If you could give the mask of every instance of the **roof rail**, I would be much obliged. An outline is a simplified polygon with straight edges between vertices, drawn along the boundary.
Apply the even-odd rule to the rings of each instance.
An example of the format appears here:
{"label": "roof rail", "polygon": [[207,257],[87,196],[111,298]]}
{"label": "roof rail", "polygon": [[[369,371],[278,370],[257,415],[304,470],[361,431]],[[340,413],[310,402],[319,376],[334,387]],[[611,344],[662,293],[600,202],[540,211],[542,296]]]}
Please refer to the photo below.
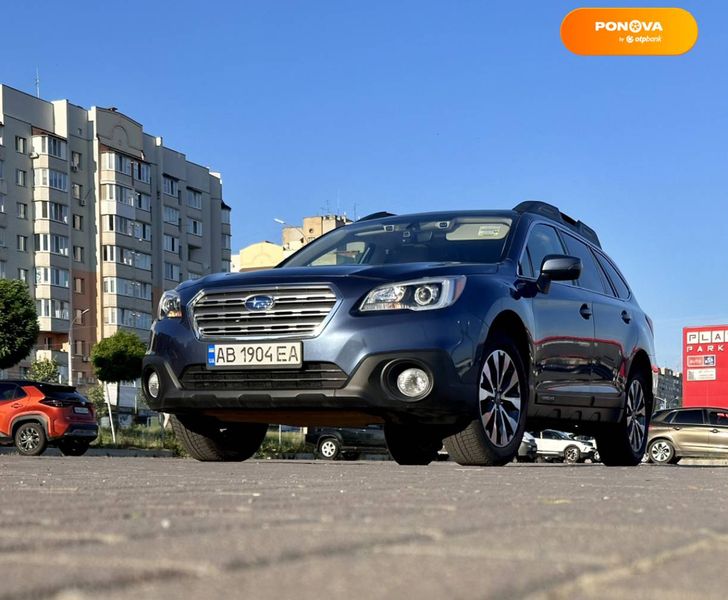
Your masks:
{"label": "roof rail", "polygon": [[392,216],[396,216],[395,214],[384,211],[373,213],[365,216],[357,220],[357,222],[365,221]]}
{"label": "roof rail", "polygon": [[537,214],[545,217],[562,224],[571,229],[588,240],[596,246],[602,248],[599,239],[594,230],[581,221],[576,220],[560,211],[557,207],[547,203],[538,201],[526,201],[520,203],[513,209],[515,212]]}

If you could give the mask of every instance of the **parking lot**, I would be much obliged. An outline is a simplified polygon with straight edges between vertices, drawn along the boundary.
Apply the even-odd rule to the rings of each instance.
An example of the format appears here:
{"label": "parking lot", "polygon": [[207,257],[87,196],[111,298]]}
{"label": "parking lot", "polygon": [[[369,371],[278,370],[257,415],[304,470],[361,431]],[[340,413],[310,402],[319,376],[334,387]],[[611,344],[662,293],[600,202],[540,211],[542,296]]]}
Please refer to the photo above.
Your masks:
{"label": "parking lot", "polygon": [[256,461],[234,464],[204,464],[187,459],[95,457],[67,458],[47,456],[36,459],[0,455],[0,570],[3,574],[0,598],[190,598],[194,597],[361,598],[689,598],[723,598],[728,547],[727,468],[718,465],[642,466],[635,468],[609,468],[598,465],[539,464],[488,469],[463,468],[449,461],[424,467],[401,467],[392,462]]}

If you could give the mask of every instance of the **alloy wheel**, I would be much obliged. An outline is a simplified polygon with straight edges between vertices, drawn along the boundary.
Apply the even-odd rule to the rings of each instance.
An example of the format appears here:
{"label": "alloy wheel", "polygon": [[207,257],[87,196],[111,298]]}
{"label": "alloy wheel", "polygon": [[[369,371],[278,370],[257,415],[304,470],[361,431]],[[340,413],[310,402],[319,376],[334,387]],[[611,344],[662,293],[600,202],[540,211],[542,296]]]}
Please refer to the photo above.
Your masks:
{"label": "alloy wheel", "polygon": [[579,461],[580,455],[578,448],[571,446],[565,450],[564,458],[565,462],[570,463],[575,463]]}
{"label": "alloy wheel", "polygon": [[320,448],[320,452],[323,457],[329,459],[335,457],[338,451],[338,446],[333,440],[327,439],[321,443]]}
{"label": "alloy wheel", "polygon": [[26,428],[19,434],[18,443],[25,452],[30,452],[37,448],[41,441],[39,432],[33,428]]}
{"label": "alloy wheel", "polygon": [[503,350],[498,349],[492,352],[485,361],[481,375],[481,380],[479,392],[481,419],[486,434],[491,443],[498,447],[505,447],[514,439],[520,422],[522,400],[521,389],[517,368],[510,356]]}
{"label": "alloy wheel", "polygon": [[646,417],[646,409],[645,396],[640,381],[636,379],[632,381],[628,391],[626,405],[626,421],[630,446],[635,453],[639,453],[642,449],[645,438],[647,418]]}
{"label": "alloy wheel", "polygon": [[663,463],[668,462],[672,455],[672,451],[668,443],[664,441],[657,441],[652,444],[650,448],[649,455],[652,460],[657,463]]}

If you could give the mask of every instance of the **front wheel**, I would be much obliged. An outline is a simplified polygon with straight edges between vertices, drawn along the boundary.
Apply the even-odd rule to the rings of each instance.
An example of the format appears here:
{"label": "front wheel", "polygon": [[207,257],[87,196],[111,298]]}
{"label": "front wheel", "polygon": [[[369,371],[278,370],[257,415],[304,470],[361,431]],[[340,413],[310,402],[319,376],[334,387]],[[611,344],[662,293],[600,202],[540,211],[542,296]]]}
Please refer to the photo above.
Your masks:
{"label": "front wheel", "polygon": [[388,424],[384,426],[385,439],[390,455],[399,465],[426,465],[438,459],[438,454],[442,446],[442,436],[437,429],[425,426],[412,426]]}
{"label": "front wheel", "polygon": [[335,460],[339,455],[341,450],[341,446],[337,439],[333,438],[325,438],[319,442],[318,449],[318,455],[322,458],[328,460]]}
{"label": "front wheel", "polygon": [[635,373],[628,378],[624,415],[620,423],[605,428],[596,438],[598,449],[602,463],[608,466],[635,466],[639,464],[645,452],[647,438],[648,420],[652,407],[652,400],[647,389],[643,374]]}
{"label": "front wheel", "polygon": [[225,423],[204,417],[182,416],[174,415],[171,420],[173,431],[191,456],[197,460],[208,462],[229,462],[246,460],[254,455],[260,447],[268,429],[268,424],[246,423]]}
{"label": "front wheel", "polygon": [[483,361],[479,377],[477,411],[475,418],[464,430],[445,439],[445,445],[451,457],[461,465],[500,466],[511,462],[517,454],[525,427],[528,399],[528,385],[524,363],[519,351],[508,337],[495,334],[485,345]]}
{"label": "front wheel", "polygon": [[567,447],[564,451],[564,463],[574,464],[579,462],[581,458],[581,454],[579,448],[573,445]]}
{"label": "front wheel", "polygon": [[30,456],[39,456],[44,452],[47,446],[47,438],[44,428],[41,423],[35,422],[29,422],[20,426],[15,433],[14,440],[17,450],[21,455]]}
{"label": "front wheel", "polygon": [[649,461],[658,464],[675,464],[675,449],[669,441],[662,439],[658,439],[650,443],[647,454]]}

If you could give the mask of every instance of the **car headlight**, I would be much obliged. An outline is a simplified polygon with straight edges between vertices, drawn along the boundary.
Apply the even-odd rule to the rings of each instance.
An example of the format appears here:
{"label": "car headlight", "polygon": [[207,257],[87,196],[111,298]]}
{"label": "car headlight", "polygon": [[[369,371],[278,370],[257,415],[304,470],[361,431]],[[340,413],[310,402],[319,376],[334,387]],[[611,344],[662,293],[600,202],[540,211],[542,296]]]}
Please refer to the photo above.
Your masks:
{"label": "car headlight", "polygon": [[176,291],[171,290],[163,293],[159,303],[158,312],[158,319],[161,320],[167,318],[182,318],[182,313],[181,300],[179,295]]}
{"label": "car headlight", "polygon": [[391,310],[408,310],[417,311],[439,309],[452,305],[460,296],[465,286],[466,276],[454,276],[452,277],[440,277],[385,285],[376,288],[369,293],[359,307],[360,312]]}

